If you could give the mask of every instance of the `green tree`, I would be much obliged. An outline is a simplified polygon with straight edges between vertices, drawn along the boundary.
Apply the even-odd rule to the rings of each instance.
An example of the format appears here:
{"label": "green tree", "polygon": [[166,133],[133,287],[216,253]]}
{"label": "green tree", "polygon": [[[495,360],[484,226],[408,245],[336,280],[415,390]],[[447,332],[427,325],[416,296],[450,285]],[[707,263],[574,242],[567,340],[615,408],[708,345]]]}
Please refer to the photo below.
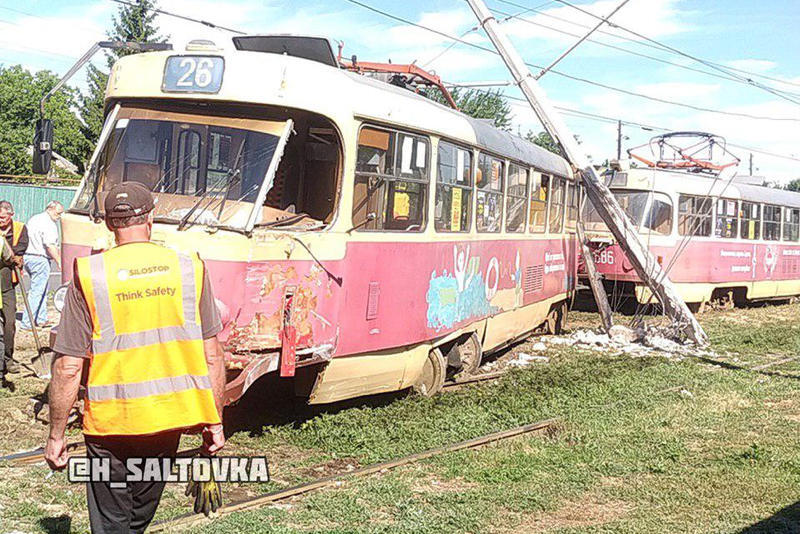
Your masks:
{"label": "green tree", "polygon": [[525,139],[553,153],[563,156],[563,151],[559,143],[553,139],[549,133],[542,131],[536,134],[529,130],[525,137]]}
{"label": "green tree", "polygon": [[[146,42],[165,42],[167,38],[159,34],[159,29],[156,22],[157,14],[155,10],[157,6],[155,0],[137,0],[130,5],[126,4],[121,5],[116,16],[112,20],[112,29],[107,34],[110,40],[121,41]],[[83,132],[92,144],[96,143],[102,128],[104,113],[104,94],[108,79],[108,73],[95,66],[90,64],[88,68],[88,94],[84,95],[81,101],[80,109],[81,117],[85,125]],[[117,59],[137,52],[126,49],[116,49],[106,54],[106,63],[109,71]]]}
{"label": "green tree", "polygon": [[[474,89],[465,89],[455,88],[450,92],[459,110],[472,117],[480,119],[491,119],[495,127],[508,131],[511,127],[512,117],[511,108],[501,91],[486,91]],[[440,103],[447,105],[447,102],[439,90],[429,90],[426,96]]]}
{"label": "green tree", "polygon": [[[36,121],[39,117],[39,101],[58,81],[60,77],[49,71],[39,71],[33,74],[18,65],[5,68],[0,67],[0,174],[31,174],[31,157],[26,150],[32,143]],[[79,94],[76,89],[66,86],[52,96],[45,106],[46,116],[52,119],[54,123],[53,149],[82,169],[89,150],[89,144],[81,133],[81,123],[72,111],[78,104]]]}
{"label": "green tree", "polygon": [[793,180],[786,184],[785,189],[791,191],[800,192],[800,178]]}

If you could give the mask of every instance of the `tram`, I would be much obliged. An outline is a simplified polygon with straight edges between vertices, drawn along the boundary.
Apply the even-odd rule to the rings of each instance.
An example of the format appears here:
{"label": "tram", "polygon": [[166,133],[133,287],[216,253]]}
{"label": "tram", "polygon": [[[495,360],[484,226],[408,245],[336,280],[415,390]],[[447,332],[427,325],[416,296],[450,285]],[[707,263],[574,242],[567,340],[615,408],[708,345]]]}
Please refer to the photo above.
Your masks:
{"label": "tram", "polygon": [[[726,306],[742,305],[748,302],[789,298],[800,294],[800,193],[762,186],[763,180],[745,176],[729,178],[677,169],[653,168],[617,168],[606,173],[606,182],[619,204],[637,227],[642,239],[675,286],[680,296],[697,312],[709,301]],[[587,204],[583,216],[597,270],[603,277],[606,290],[618,297],[634,297],[640,305],[655,302],[652,293],[639,277],[593,208]]]}
{"label": "tram", "polygon": [[99,221],[105,193],[113,184],[129,180],[146,184],[156,199],[152,240],[177,250],[197,252],[205,261],[224,325],[220,338],[226,350],[227,403],[236,402],[258,378],[272,372],[294,381],[296,393],[316,404],[414,387],[426,395],[439,391],[448,371],[468,372],[476,369],[482,355],[505,346],[545,323],[556,329],[562,324],[577,280],[575,228],[579,194],[571,168],[562,158],[521,139],[401,87],[343,68],[326,39],[304,38],[281,44],[282,36],[234,37],[235,50],[222,50],[208,42],[192,42],[182,51],[149,52],[123,57],[112,68],[107,89],[105,123],[86,175],[62,222],[65,283],[71,279],[73,259],[113,247],[113,237]]}

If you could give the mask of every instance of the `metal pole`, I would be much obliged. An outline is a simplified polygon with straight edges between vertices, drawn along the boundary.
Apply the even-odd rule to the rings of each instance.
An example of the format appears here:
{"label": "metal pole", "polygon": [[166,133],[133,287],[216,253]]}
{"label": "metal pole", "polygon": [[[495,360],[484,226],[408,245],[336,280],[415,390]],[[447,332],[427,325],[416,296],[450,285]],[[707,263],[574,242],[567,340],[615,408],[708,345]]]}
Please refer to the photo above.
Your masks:
{"label": "metal pole", "polygon": [[750,153],[749,158],[749,175],[752,176],[753,176],[753,153]]}
{"label": "metal pole", "polygon": [[581,150],[561,117],[555,110],[527,67],[524,61],[505,35],[499,25],[482,0],[467,0],[481,25],[501,56],[514,79],[548,133],[561,144],[570,163],[581,170],[580,174],[586,186],[587,195],[625,253],[641,280],[645,282],[662,304],[666,313],[676,322],[687,337],[701,345],[708,344],[707,336],[666,275],[639,236],[637,227],[633,225]]}
{"label": "metal pole", "polygon": [[617,161],[621,160],[622,148],[622,124],[621,120],[618,121],[617,136]]}

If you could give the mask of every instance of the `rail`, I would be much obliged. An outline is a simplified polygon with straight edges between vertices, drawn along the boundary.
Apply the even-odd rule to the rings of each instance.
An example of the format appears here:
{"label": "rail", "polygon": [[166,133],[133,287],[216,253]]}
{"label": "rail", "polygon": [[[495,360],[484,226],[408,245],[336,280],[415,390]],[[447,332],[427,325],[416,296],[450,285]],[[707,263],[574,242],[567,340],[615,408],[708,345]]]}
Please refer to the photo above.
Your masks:
{"label": "rail", "polygon": [[[546,419],[540,421],[500,432],[496,432],[472,439],[441,447],[431,449],[393,460],[373,464],[347,473],[337,474],[317,479],[310,482],[271,492],[252,498],[240,500],[220,508],[213,519],[236,512],[257,508],[272,503],[307,493],[311,491],[333,485],[342,480],[360,477],[409,464],[428,458],[442,454],[467,449],[476,448],[483,445],[550,428],[559,420],[555,419]],[[192,513],[156,523],[148,531],[153,532],[168,532],[180,527],[184,528],[200,524],[208,521],[204,516]]]}

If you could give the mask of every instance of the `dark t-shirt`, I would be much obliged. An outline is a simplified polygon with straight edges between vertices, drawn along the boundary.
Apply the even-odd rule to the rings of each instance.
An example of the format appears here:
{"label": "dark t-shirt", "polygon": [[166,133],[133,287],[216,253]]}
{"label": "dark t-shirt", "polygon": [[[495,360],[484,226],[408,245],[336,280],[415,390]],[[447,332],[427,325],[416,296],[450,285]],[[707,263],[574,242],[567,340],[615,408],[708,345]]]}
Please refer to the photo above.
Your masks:
{"label": "dark t-shirt", "polygon": [[[55,353],[78,357],[89,357],[92,338],[92,321],[88,306],[82,292],[77,286],[79,279],[75,276],[67,291],[55,342],[53,349]],[[202,335],[204,339],[212,338],[222,330],[222,325],[218,310],[216,306],[207,273],[204,268],[203,284],[199,306]]]}

